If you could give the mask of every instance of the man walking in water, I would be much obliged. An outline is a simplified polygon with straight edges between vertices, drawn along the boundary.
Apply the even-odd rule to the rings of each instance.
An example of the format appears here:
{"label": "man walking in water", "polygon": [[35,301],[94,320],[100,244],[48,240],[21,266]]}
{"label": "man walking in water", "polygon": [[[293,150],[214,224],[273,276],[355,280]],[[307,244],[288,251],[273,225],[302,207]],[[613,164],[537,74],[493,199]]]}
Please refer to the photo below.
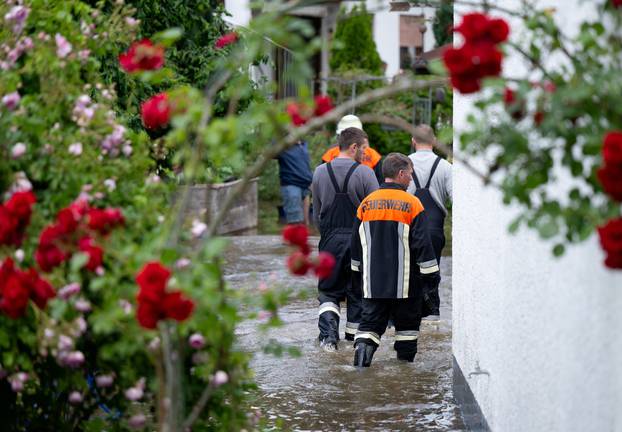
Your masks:
{"label": "man walking in water", "polygon": [[[420,200],[424,207],[428,224],[428,228],[437,261],[440,266],[441,253],[445,244],[444,221],[447,214],[445,203],[452,200],[452,167],[450,163],[433,153],[433,147],[436,143],[436,138],[430,126],[423,124],[416,127],[411,142],[414,152],[409,156],[414,166],[413,181],[410,185],[408,191],[416,196]],[[423,310],[423,321],[438,321],[440,317],[440,306],[439,287],[441,278],[440,273],[429,287],[428,291],[424,293]]]}
{"label": "man walking in water", "polygon": [[408,157],[399,153],[391,153],[385,159],[383,165],[384,182],[377,191],[366,197],[358,207],[357,216],[352,235],[351,256],[352,269],[361,273],[363,290],[361,322],[355,337],[355,348],[354,365],[358,367],[369,367],[382,335],[386,329],[390,316],[394,320],[395,331],[395,348],[398,359],[413,363],[417,350],[417,341],[421,318],[421,301],[424,287],[438,275],[439,270],[427,229],[424,209],[419,199],[405,192],[412,178],[412,163]]}
{"label": "man walking in water", "polygon": [[330,276],[318,282],[319,317],[319,338],[321,346],[328,351],[336,350],[339,337],[340,303],[347,298],[347,312],[346,339],[353,340],[360,318],[360,290],[352,290],[350,262],[350,245],[352,229],[358,205],[370,193],[378,189],[378,183],[372,169],[359,163],[367,146],[367,135],[360,129],[352,127],[341,131],[338,141],[340,154],[330,162],[318,166],[314,173],[311,187],[312,191],[314,215],[315,221],[320,230],[319,250],[329,252],[335,257],[336,263]]}

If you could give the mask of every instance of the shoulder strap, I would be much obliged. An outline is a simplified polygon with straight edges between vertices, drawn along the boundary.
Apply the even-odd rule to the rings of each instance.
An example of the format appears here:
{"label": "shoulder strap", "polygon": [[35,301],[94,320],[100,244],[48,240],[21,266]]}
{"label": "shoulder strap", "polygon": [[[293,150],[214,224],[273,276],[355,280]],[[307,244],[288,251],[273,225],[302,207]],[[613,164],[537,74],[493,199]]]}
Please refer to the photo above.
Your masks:
{"label": "shoulder strap", "polygon": [[345,178],[342,190],[342,193],[347,193],[348,189],[348,184],[351,176],[356,169],[360,164],[356,161],[350,168]]}
{"label": "shoulder strap", "polygon": [[416,189],[421,189],[421,186],[417,177],[415,173],[414,168],[412,172],[412,177],[415,185],[416,187]]}
{"label": "shoulder strap", "polygon": [[326,164],[328,174],[336,193],[340,193],[339,185],[338,185],[332,166],[330,162]]}
{"label": "shoulder strap", "polygon": [[431,169],[429,177],[427,183],[425,187],[427,189],[430,187],[431,181],[437,167],[441,160],[441,156],[437,156],[437,158],[434,163]]}

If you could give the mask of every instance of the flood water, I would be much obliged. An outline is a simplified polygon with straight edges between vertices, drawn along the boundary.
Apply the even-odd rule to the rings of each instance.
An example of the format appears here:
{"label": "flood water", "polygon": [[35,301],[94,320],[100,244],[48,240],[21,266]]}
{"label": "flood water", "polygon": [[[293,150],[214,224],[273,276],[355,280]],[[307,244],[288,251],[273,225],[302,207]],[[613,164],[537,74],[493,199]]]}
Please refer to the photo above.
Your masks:
{"label": "flood water", "polygon": [[[341,341],[337,353],[327,353],[320,349],[317,340],[317,319],[316,280],[310,277],[299,278],[288,274],[284,262],[288,252],[278,236],[231,237],[232,244],[226,255],[226,279],[233,288],[256,290],[262,281],[271,286],[278,284],[292,288],[297,293],[305,292],[309,294],[306,300],[295,300],[278,312],[285,325],[265,332],[258,330],[258,320],[245,321],[238,330],[241,345],[255,353],[252,364],[261,393],[256,404],[272,424],[280,423],[285,430],[308,431],[458,431],[466,430],[452,397],[451,333],[451,257],[442,258],[441,267],[442,277],[441,294],[441,322],[437,324],[423,324],[419,339],[419,351],[413,364],[398,362],[393,351],[393,330],[389,329],[382,338],[382,344],[376,353],[371,368],[359,370],[352,366],[353,356],[352,342]],[[269,339],[300,348],[301,357],[278,357],[262,353],[261,346]],[[342,338],[345,322],[345,309],[342,304]]]}

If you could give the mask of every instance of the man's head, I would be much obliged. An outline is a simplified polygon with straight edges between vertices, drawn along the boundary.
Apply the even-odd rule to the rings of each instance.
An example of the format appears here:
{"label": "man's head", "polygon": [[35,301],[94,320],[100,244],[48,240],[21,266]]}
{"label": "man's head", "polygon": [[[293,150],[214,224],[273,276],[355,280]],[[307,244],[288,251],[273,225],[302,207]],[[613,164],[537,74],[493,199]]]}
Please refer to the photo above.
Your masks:
{"label": "man's head", "polygon": [[412,174],[413,168],[412,161],[406,156],[400,153],[393,152],[386,156],[382,166],[382,172],[386,182],[389,183],[396,183],[402,186],[406,189],[412,180]]}
{"label": "man's head", "polygon": [[363,130],[362,124],[360,120],[357,116],[353,115],[346,115],[340,119],[337,125],[336,134],[340,135],[342,131],[346,129],[351,127]]}
{"label": "man's head", "polygon": [[339,134],[338,141],[340,152],[360,163],[362,160],[365,149],[369,146],[368,141],[367,134],[360,129],[354,127],[350,127],[345,129]]}
{"label": "man's head", "polygon": [[431,149],[436,143],[436,138],[433,129],[429,125],[425,124],[421,124],[415,127],[414,135],[411,140],[412,149],[414,150]]}

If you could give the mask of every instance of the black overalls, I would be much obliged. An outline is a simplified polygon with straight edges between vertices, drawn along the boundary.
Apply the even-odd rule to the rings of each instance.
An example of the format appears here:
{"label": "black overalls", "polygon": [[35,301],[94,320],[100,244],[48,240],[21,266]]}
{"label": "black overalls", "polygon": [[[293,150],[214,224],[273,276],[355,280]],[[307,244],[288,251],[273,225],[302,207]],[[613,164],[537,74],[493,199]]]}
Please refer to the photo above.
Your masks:
{"label": "black overalls", "polygon": [[[433,246],[437,261],[440,267],[441,252],[445,244],[444,228],[445,212],[433,198],[429,189],[436,169],[442,158],[438,156],[431,169],[429,177],[425,187],[422,188],[414,170],[412,174],[413,180],[416,187],[414,194],[422,202],[427,218],[427,222],[429,234]],[[424,317],[431,315],[439,315],[440,301],[439,293],[440,275],[440,271],[439,274],[428,288],[424,292],[424,296],[422,315]]]}
{"label": "black overalls", "polygon": [[323,208],[320,217],[320,234],[319,251],[325,251],[331,253],[334,257],[336,262],[331,275],[327,278],[320,280],[318,284],[319,318],[320,342],[337,343],[339,335],[340,303],[347,298],[347,312],[346,339],[353,340],[360,321],[360,304],[361,300],[360,285],[355,284],[357,289],[353,289],[351,279],[351,266],[350,249],[352,229],[356,215],[357,208],[352,202],[348,194],[348,186],[351,175],[360,164],[355,162],[347,173],[342,188],[338,184],[330,162],[326,166],[332,184],[335,190],[335,196],[332,202],[327,208]]}

